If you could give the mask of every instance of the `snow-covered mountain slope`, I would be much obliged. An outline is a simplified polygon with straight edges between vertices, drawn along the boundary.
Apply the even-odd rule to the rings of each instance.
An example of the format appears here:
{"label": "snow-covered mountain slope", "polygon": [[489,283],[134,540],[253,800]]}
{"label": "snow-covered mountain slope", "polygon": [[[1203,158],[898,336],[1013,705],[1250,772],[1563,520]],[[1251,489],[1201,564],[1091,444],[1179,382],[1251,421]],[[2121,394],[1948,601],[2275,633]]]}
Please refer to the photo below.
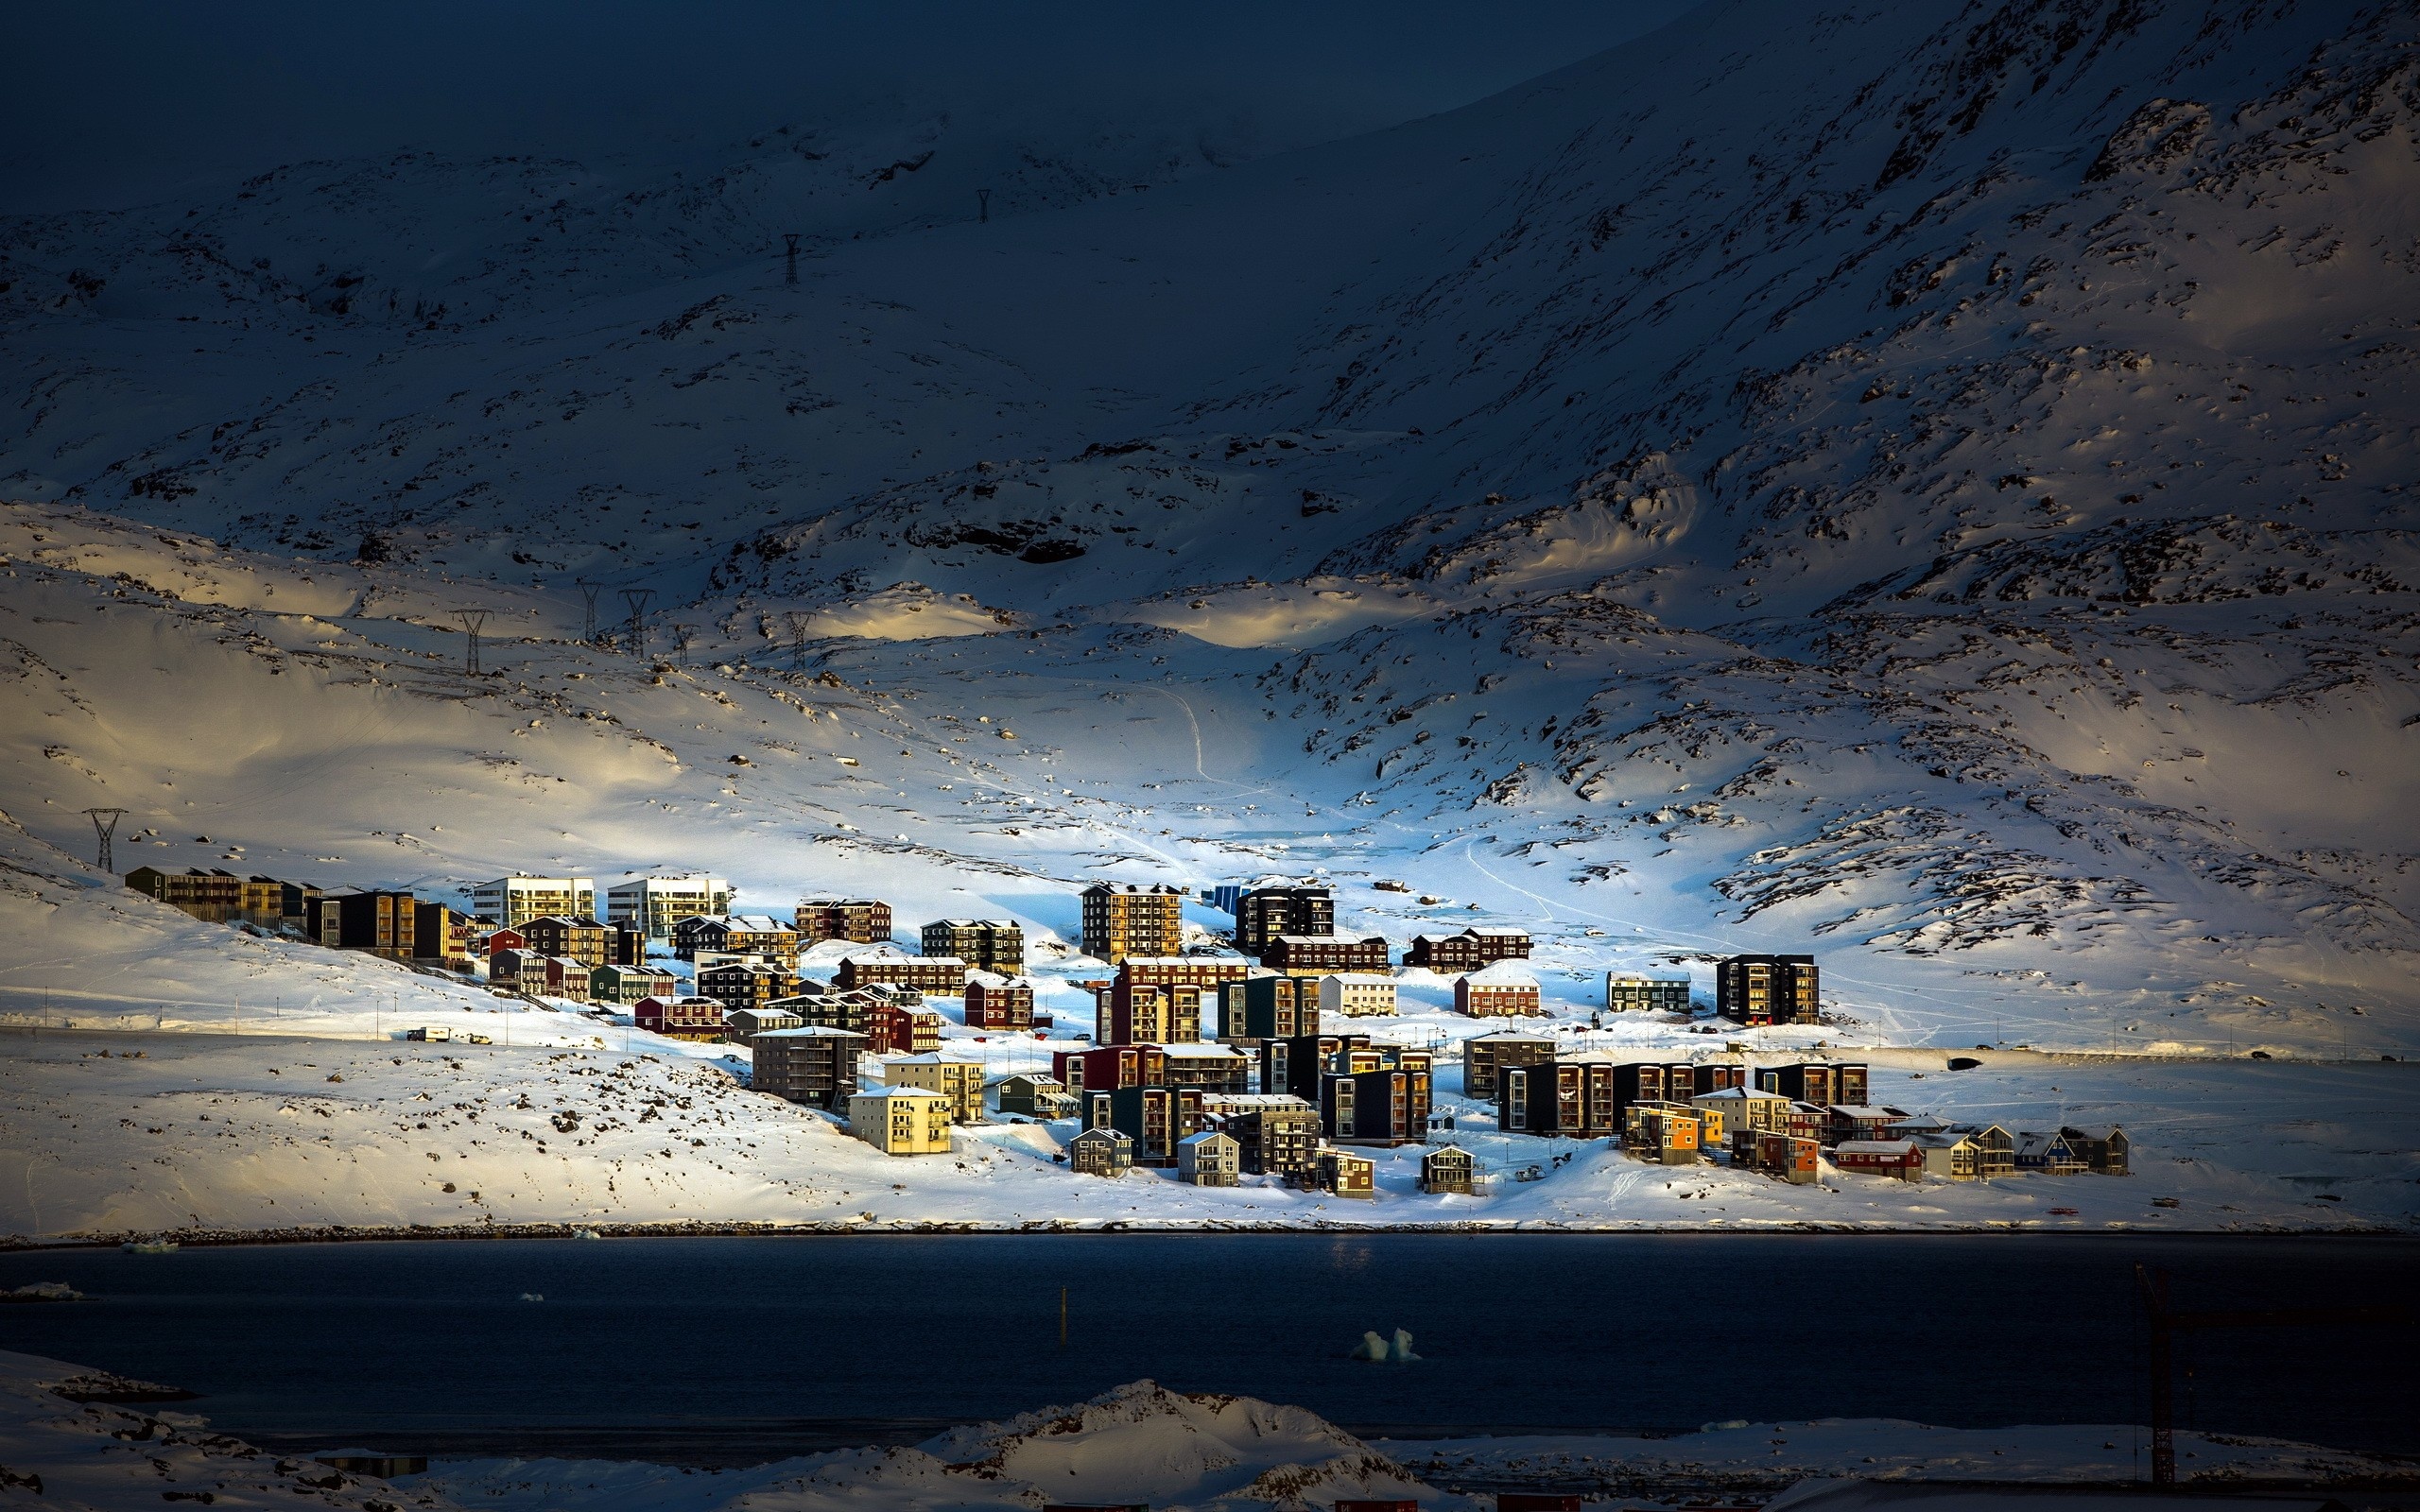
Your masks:
{"label": "snow-covered mountain slope", "polygon": [[[1551,935],[1572,970],[1811,947],[1843,1012],[1913,1034],[1976,1038],[1986,1016],[2043,1044],[2258,1041],[2368,1055],[2414,1044],[2420,695],[2411,503],[2419,27],[2407,8],[2098,0],[1824,7],[1724,0],[1650,38],[1461,111],[1357,140],[1198,172],[1143,127],[984,223],[961,202],[998,164],[941,136],[925,167],[879,178],[914,143],[868,129],[811,160],[794,133],[644,184],[569,165],[395,162],[284,169],[228,203],[11,225],[0,249],[0,338],[24,358],[0,476],[30,523],[96,532],[155,558],[134,522],[193,532],[166,555],[380,586],[389,598],[292,617],[147,576],[178,603],[77,607],[106,572],[46,560],[50,620],[159,624],[159,660],[62,632],[20,639],[76,673],[90,735],[18,746],[104,748],[212,634],[345,659],[336,679],[253,647],[242,683],[262,747],[170,780],[157,731],[98,759],[25,761],[12,812],[60,843],[88,802],[129,802],[149,826],[274,790],[251,853],[328,882],[473,875],[495,866],[714,865],[781,891],[869,867],[915,901],[1052,892],[1097,870],[1189,880],[1327,868],[1370,928],[1434,919],[1355,880],[1390,874]],[[714,675],[578,650],[577,576],[652,590]],[[448,683],[436,627],[471,602],[496,609],[509,685]],[[781,228],[811,232],[795,286],[774,249]],[[326,708],[412,710],[339,725]]]}

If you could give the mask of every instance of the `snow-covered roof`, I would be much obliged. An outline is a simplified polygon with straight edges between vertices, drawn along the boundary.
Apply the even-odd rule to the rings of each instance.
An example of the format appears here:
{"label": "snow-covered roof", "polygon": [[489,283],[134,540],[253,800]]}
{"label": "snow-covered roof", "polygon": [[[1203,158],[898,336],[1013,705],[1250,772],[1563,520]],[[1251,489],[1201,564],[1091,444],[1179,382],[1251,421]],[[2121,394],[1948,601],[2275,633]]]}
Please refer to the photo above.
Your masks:
{"label": "snow-covered roof", "polygon": [[1913,1140],[1880,1141],[1853,1140],[1841,1142],[1835,1153],[1890,1155],[1905,1155],[1915,1151],[1919,1147]]}
{"label": "snow-covered roof", "polygon": [[1466,1045],[1476,1042],[1504,1040],[1548,1043],[1554,1042],[1552,1037],[1530,1031],[1506,1028],[1468,1037],[1462,1041]]}
{"label": "snow-covered roof", "polygon": [[1306,935],[1286,934],[1276,936],[1279,943],[1294,946],[1366,946],[1374,943],[1384,945],[1384,936],[1377,935],[1349,935],[1332,933],[1321,935]]}
{"label": "snow-covered roof", "polygon": [[1341,972],[1329,974],[1321,978],[1322,982],[1334,981],[1350,986],[1382,987],[1391,988],[1395,986],[1395,978],[1366,972]]}
{"label": "snow-covered roof", "polygon": [[860,1039],[868,1038],[862,1034],[824,1025],[807,1025],[804,1026],[766,1031],[755,1035],[753,1039],[774,1039],[845,1036]]}
{"label": "snow-covered roof", "polygon": [[769,915],[732,915],[721,920],[734,930],[759,933],[795,933],[794,926]]}
{"label": "snow-covered roof", "polygon": [[1538,987],[1537,978],[1528,970],[1511,961],[1497,961],[1476,971],[1462,974],[1460,979],[1475,987],[1496,988],[1528,986]]}
{"label": "snow-covered roof", "polygon": [[876,1090],[859,1091],[852,1094],[852,1101],[873,1098],[945,1098],[948,1094],[934,1090],[902,1086],[887,1086]]}
{"label": "snow-covered roof", "polygon": [[1606,977],[1609,983],[1639,982],[1685,985],[1691,983],[1692,978],[1685,973],[1656,973],[1623,971],[1609,971]]}
{"label": "snow-covered roof", "polygon": [[1829,1109],[1833,1114],[1853,1120],[1865,1121],[1880,1120],[1895,1122],[1908,1117],[1904,1110],[1878,1105],[1832,1105]]}
{"label": "snow-covered roof", "polygon": [[1734,1087],[1697,1094],[1688,1100],[1694,1104],[1716,1100],[1739,1102],[1755,1101],[1789,1102],[1788,1098],[1779,1093],[1743,1087]]}
{"label": "snow-covered roof", "polygon": [[1217,1130],[1208,1130],[1187,1136],[1178,1141],[1179,1147],[1201,1145],[1211,1141],[1222,1141],[1229,1144],[1236,1143],[1232,1137]]}
{"label": "snow-covered roof", "polygon": [[1083,1130],[1074,1137],[1076,1142],[1090,1139],[1105,1139],[1119,1143],[1132,1143],[1132,1136],[1121,1130],[1106,1126],[1101,1126]]}
{"label": "snow-covered roof", "polygon": [[981,1065],[985,1063],[979,1057],[963,1054],[938,1051],[889,1057],[884,1060],[884,1065]]}

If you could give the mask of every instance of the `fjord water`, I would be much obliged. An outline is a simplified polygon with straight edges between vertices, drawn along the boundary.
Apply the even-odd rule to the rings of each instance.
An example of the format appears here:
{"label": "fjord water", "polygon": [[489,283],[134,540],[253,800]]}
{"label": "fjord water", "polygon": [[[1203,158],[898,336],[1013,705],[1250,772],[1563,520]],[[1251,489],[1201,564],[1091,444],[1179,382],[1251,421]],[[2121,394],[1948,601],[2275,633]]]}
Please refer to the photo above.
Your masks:
{"label": "fjord water", "polygon": [[[1685,1431],[1710,1420],[1890,1416],[1951,1426],[2142,1422],[2148,1412],[2135,1264],[2166,1267],[2179,1309],[2305,1307],[2398,1298],[2420,1273],[2420,1241],[2369,1238],[1274,1234],[1270,1235],[859,1236],[397,1243],[198,1248],[154,1257],[89,1250],[0,1254],[0,1287],[65,1279],[95,1301],[0,1309],[0,1345],[186,1387],[216,1426],[285,1450],[362,1443],[402,1452],[554,1453],[740,1464],[840,1444],[913,1440],[938,1428],[1077,1400],[1133,1379],[1298,1403],[1363,1433],[1405,1436],[1566,1429]],[[2420,1451],[2409,1398],[2411,1327],[2241,1330],[2187,1334],[2177,1361],[2180,1425],[2391,1452]],[[1346,1357],[1364,1330],[1414,1333],[1419,1362],[1372,1365]]]}

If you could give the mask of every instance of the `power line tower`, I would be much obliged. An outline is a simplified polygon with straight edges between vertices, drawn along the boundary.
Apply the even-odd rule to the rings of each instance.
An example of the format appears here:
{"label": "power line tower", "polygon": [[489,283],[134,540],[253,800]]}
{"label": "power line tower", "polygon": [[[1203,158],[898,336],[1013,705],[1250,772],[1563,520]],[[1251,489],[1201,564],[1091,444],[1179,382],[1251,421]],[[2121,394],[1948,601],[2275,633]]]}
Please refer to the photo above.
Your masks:
{"label": "power line tower", "polygon": [[646,589],[625,589],[618,592],[630,610],[629,635],[631,655],[644,659],[647,654],[645,616],[648,605],[654,595],[656,591]]}
{"label": "power line tower", "polygon": [[988,188],[981,188],[977,190],[978,199],[978,223],[988,223],[988,208],[992,191]]}
{"label": "power line tower", "polygon": [[597,642],[597,600],[601,588],[600,584],[593,580],[583,578],[576,580],[576,585],[582,592],[585,601],[584,629],[582,638],[585,643],[593,644]]}
{"label": "power line tower", "polygon": [[677,623],[670,628],[677,657],[683,666],[687,664],[689,652],[697,635],[697,627],[684,623]]}
{"label": "power line tower", "polygon": [[784,613],[790,631],[793,646],[793,669],[803,668],[806,644],[806,627],[809,617],[804,611],[788,610]]}
{"label": "power line tower", "polygon": [[467,635],[465,671],[468,676],[477,677],[481,671],[479,655],[481,632],[491,611],[465,610],[456,611],[458,619],[462,623]]}
{"label": "power line tower", "polygon": [[93,820],[98,839],[97,855],[97,868],[105,872],[113,873],[113,833],[118,821],[127,811],[121,808],[92,808],[83,812]]}
{"label": "power line tower", "polygon": [[798,284],[797,265],[801,233],[785,233],[786,248],[786,284],[794,287]]}

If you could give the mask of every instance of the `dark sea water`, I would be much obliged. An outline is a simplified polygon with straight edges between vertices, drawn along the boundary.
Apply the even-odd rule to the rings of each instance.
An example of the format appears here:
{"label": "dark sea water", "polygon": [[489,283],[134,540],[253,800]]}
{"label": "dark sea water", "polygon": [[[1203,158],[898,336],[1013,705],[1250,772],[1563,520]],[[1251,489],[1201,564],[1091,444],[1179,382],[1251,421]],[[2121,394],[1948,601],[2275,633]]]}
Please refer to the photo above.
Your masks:
{"label": "dark sea water", "polygon": [[[1893,1416],[1954,1426],[2146,1420],[2148,1400],[2135,1265],[2165,1266],[2178,1308],[2303,1307],[2402,1301],[2420,1279],[2420,1241],[2365,1239],[1935,1236],[1302,1235],[933,1236],[405,1243],[194,1249],[158,1258],[83,1250],[0,1255],[0,1287],[66,1280],[96,1301],[0,1308],[0,1345],[190,1388],[216,1426],[285,1450],[362,1443],[398,1452],[572,1453],[735,1464],[839,1444],[913,1440],[942,1427],[1080,1399],[1134,1378],[1302,1404],[1357,1431],[1417,1438],[1472,1432],[1686,1431],[1711,1420]],[[2398,1452],[2420,1452],[2413,1328],[2376,1325],[2189,1334],[2178,1357],[2180,1425]],[[1345,1357],[1363,1330],[1413,1332],[1420,1362],[1374,1366]]]}

